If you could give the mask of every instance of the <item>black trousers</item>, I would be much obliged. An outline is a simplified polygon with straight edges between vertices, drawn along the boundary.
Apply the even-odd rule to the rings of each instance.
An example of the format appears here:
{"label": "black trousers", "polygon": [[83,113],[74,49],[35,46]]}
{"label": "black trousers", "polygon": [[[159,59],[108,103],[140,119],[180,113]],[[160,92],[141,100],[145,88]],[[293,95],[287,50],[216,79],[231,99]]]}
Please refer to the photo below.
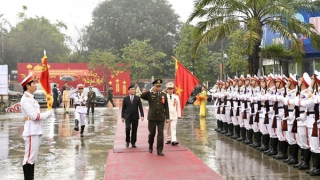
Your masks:
{"label": "black trousers", "polygon": [[94,103],[88,103],[87,112],[88,115],[91,107],[91,109],[92,115],[94,112]]}
{"label": "black trousers", "polygon": [[106,105],[107,105],[109,101],[110,101],[113,107],[115,107],[114,103],[112,98],[107,98],[107,100]]}
{"label": "black trousers", "polygon": [[156,134],[156,127],[158,132],[157,139],[157,152],[162,152],[163,148],[164,140],[163,141],[164,135],[163,137],[164,123],[166,121],[155,121],[149,120],[148,123],[149,136],[147,137],[149,138],[148,140],[149,146],[153,146],[155,134]]}
{"label": "black trousers", "polygon": [[[137,138],[137,134],[138,122],[139,122],[137,118],[137,120],[134,120],[131,118],[125,120],[126,130],[126,142],[130,143],[131,142],[132,144],[136,143]],[[131,141],[130,138],[130,130],[131,132]],[[131,129],[132,127],[132,131]]]}
{"label": "black trousers", "polygon": [[53,107],[51,108],[57,108],[58,106],[58,102],[57,98],[59,97],[53,97]]}

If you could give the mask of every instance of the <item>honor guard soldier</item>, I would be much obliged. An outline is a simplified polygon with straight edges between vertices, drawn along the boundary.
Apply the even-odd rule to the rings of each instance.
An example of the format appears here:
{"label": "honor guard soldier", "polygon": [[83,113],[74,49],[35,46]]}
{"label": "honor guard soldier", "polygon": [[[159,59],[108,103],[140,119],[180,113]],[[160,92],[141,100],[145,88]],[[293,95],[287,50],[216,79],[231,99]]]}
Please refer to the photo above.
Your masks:
{"label": "honor guard soldier", "polygon": [[314,104],[312,96],[312,91],[308,88],[311,84],[311,80],[310,76],[306,73],[305,72],[299,82],[300,92],[299,98],[296,99],[295,104],[295,105],[299,107],[299,117],[296,117],[296,124],[297,126],[294,125],[293,129],[294,133],[296,128],[297,136],[298,136],[297,141],[301,149],[301,163],[292,166],[297,168],[300,170],[306,170],[310,168],[310,167],[309,163],[311,158],[311,154],[309,140],[309,133],[311,133],[314,120]]}
{"label": "honor guard soldier", "polygon": [[166,88],[167,94],[168,104],[170,115],[170,121],[166,123],[166,130],[167,134],[166,135],[167,139],[167,143],[165,144],[170,144],[170,143],[174,146],[179,144],[176,137],[176,128],[177,120],[180,119],[181,119],[181,111],[180,100],[179,96],[173,93],[175,87],[173,82],[170,82],[166,84]]}
{"label": "honor guard soldier", "polygon": [[216,127],[215,131],[219,132],[223,130],[223,125],[222,121],[220,117],[220,106],[221,102],[220,95],[221,89],[220,85],[220,81],[218,79],[216,83],[217,90],[213,95],[213,97],[215,100],[214,104],[216,120],[217,120],[217,129]]}
{"label": "honor guard soldier", "polygon": [[287,121],[287,129],[285,137],[288,142],[289,146],[289,158],[283,161],[290,165],[297,164],[298,164],[298,155],[299,147],[296,140],[296,135],[290,130],[292,130],[293,122],[295,118],[294,109],[294,105],[297,92],[298,81],[297,80],[296,75],[292,75],[291,72],[288,81],[286,85],[287,90],[287,94],[284,100],[284,106],[287,106],[288,110],[288,115],[287,117],[284,113],[285,116],[282,121]]}
{"label": "honor guard soldier", "polygon": [[156,127],[158,131],[157,140],[157,154],[160,156],[164,156],[163,152],[163,137],[164,123],[167,119],[168,122],[170,118],[169,115],[169,109],[168,104],[167,95],[161,91],[162,80],[160,79],[156,79],[153,83],[152,81],[153,86],[150,90],[141,94],[141,99],[147,100],[149,104],[148,119],[148,126],[149,134],[148,138],[149,148],[149,152],[152,153],[153,151],[153,147],[154,139],[156,132]]}
{"label": "honor guard soldier", "polygon": [[234,136],[230,137],[234,139],[240,138],[240,127],[236,113],[237,113],[238,103],[237,98],[239,89],[238,82],[239,84],[239,80],[237,76],[235,76],[233,80],[233,86],[231,98],[231,109],[230,114],[232,114],[231,116],[234,128]]}
{"label": "honor guard soldier", "polygon": [[288,144],[286,141],[285,135],[285,131],[282,130],[282,119],[285,113],[287,114],[287,112],[285,112],[284,99],[287,94],[286,86],[288,79],[285,75],[281,76],[278,76],[276,82],[276,86],[277,90],[276,95],[274,101],[274,108],[275,114],[273,120],[273,128],[275,128],[279,143],[278,142],[279,149],[278,154],[274,156],[273,157],[273,158],[278,159],[287,159],[288,157],[287,152],[288,148]]}
{"label": "honor guard soldier", "polygon": [[253,143],[252,138],[253,140],[253,130],[251,126],[249,124],[250,115],[251,107],[250,109],[251,105],[250,100],[252,96],[252,92],[251,81],[252,77],[248,74],[246,79],[245,82],[245,97],[243,101],[244,103],[244,113],[243,117],[245,124],[246,131],[247,133],[247,137],[245,141],[243,142],[246,144],[251,144]]}
{"label": "honor guard soldier", "polygon": [[261,108],[262,109],[258,110],[259,114],[259,129],[262,134],[262,138],[263,144],[259,147],[257,149],[263,152],[268,150],[269,149],[269,145],[270,137],[269,135],[267,126],[268,126],[265,121],[267,116],[266,112],[268,107],[266,106],[267,104],[266,99],[267,87],[267,83],[268,79],[266,76],[262,76],[258,79],[260,79],[260,88],[261,86],[260,93],[258,99],[258,103],[261,103]]}
{"label": "honor guard soldier", "polygon": [[75,125],[74,129],[75,131],[79,131],[79,119],[80,121],[81,127],[80,136],[83,137],[83,134],[85,127],[86,116],[87,110],[86,104],[87,98],[86,94],[84,93],[83,92],[84,85],[82,84],[78,84],[76,89],[72,90],[69,95],[69,97],[73,99],[75,104]]}
{"label": "honor guard soldier", "polygon": [[37,156],[39,151],[40,145],[41,137],[43,133],[43,123],[42,121],[48,118],[53,115],[53,110],[50,110],[43,113],[40,112],[40,106],[38,102],[34,98],[33,94],[37,89],[37,83],[33,78],[33,74],[31,73],[19,84],[23,87],[24,93],[21,99],[21,110],[25,120],[24,129],[22,135],[25,142],[25,151],[23,163],[23,168],[24,176],[25,180],[34,180],[34,171],[35,163],[37,160]]}
{"label": "honor guard soldier", "polygon": [[237,96],[238,104],[237,110],[236,114],[238,118],[238,122],[240,126],[240,137],[236,140],[241,141],[245,141],[246,139],[246,130],[244,121],[243,116],[245,110],[244,109],[244,102],[243,102],[245,98],[245,90],[246,92],[245,83],[245,79],[242,74],[239,79],[239,84],[238,84],[240,89],[238,93],[238,98]]}
{"label": "honor guard soldier", "polygon": [[266,108],[266,115],[265,124],[268,124],[267,127],[269,135],[271,139],[271,146],[268,150],[263,153],[266,153],[268,155],[275,155],[277,154],[278,138],[275,132],[275,129],[272,128],[273,117],[274,115],[273,103],[276,93],[276,79],[274,75],[269,73],[267,85],[268,90],[267,91],[265,104]]}
{"label": "honor guard soldier", "polygon": [[314,90],[314,94],[313,98],[315,105],[315,110],[314,108],[315,114],[315,119],[314,117],[313,127],[310,139],[310,143],[312,155],[313,168],[310,170],[306,172],[310,174],[310,176],[319,176],[320,174],[320,126],[319,113],[320,93],[320,73],[317,71],[316,70],[314,76],[313,74],[312,82],[312,86]]}
{"label": "honor guard soldier", "polygon": [[222,87],[221,89],[220,96],[221,103],[220,104],[220,117],[222,121],[222,131],[219,132],[222,134],[226,134],[228,131],[228,125],[225,114],[226,113],[225,110],[225,106],[227,103],[227,91],[225,83],[221,81],[220,83]]}
{"label": "honor guard soldier", "polygon": [[225,107],[225,114],[228,125],[228,133],[225,135],[231,137],[234,135],[233,126],[234,128],[233,123],[231,115],[233,116],[233,112],[230,112],[234,110],[232,109],[233,103],[232,95],[233,91],[233,81],[232,79],[228,77],[227,82],[226,82],[228,87],[227,92],[227,103]]}
{"label": "honor guard soldier", "polygon": [[261,145],[261,133],[259,129],[259,114],[258,110],[261,110],[261,101],[258,105],[261,87],[260,86],[260,79],[255,75],[252,79],[251,84],[252,88],[251,107],[250,107],[251,109],[249,125],[251,126],[254,133],[254,143],[250,144],[250,146],[255,147],[260,147]]}

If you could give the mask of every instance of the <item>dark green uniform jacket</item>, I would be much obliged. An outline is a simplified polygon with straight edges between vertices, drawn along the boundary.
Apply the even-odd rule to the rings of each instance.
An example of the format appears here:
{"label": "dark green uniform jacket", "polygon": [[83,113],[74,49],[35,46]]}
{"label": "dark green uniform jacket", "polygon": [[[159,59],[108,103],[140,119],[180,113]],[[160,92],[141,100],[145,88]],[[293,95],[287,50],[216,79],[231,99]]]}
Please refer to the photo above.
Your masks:
{"label": "dark green uniform jacket", "polygon": [[140,98],[148,101],[149,103],[148,120],[151,121],[165,121],[166,119],[170,119],[169,114],[169,110],[168,105],[167,96],[165,93],[161,92],[160,91],[158,96],[156,93],[155,93],[148,91],[141,94]]}

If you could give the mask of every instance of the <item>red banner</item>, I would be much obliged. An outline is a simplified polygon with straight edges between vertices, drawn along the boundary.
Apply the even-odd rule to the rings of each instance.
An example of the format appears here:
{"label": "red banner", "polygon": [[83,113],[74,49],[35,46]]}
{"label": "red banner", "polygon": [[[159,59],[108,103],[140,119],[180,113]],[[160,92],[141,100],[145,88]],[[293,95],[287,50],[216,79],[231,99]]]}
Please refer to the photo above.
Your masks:
{"label": "red banner", "polygon": [[52,107],[53,103],[53,98],[51,94],[51,89],[49,79],[49,71],[47,61],[47,57],[45,54],[44,56],[41,61],[42,61],[42,69],[40,75],[40,83],[42,87],[42,88],[45,92],[47,104],[47,108],[49,111]]}
{"label": "red banner", "polygon": [[[85,85],[85,87],[92,86],[98,88],[103,94],[103,91],[107,91],[110,84],[113,88],[114,95],[127,95],[128,93],[127,88],[131,85],[130,74],[130,70],[122,71],[120,70],[116,72],[107,72],[106,82],[104,82],[103,75],[103,71],[89,69],[88,64],[86,63],[48,63],[49,75],[50,73],[49,80],[50,83],[56,83],[61,91],[65,81],[60,80],[61,77],[65,75],[70,75],[74,77],[76,81],[70,82],[66,82],[74,87],[81,83]],[[28,72],[33,72],[36,79],[40,79],[40,75],[42,70],[42,63],[18,63],[18,82],[20,82],[30,73]]]}

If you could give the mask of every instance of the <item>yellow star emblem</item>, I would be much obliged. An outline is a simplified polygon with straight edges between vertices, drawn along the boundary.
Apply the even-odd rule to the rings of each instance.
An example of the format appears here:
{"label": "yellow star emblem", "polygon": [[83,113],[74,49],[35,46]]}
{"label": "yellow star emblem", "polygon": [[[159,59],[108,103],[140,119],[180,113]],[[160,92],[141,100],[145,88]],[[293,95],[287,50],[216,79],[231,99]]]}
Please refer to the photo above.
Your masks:
{"label": "yellow star emblem", "polygon": [[181,93],[183,90],[182,88],[181,90],[180,84],[179,86],[175,86],[176,92],[176,94],[180,96],[181,98]]}

